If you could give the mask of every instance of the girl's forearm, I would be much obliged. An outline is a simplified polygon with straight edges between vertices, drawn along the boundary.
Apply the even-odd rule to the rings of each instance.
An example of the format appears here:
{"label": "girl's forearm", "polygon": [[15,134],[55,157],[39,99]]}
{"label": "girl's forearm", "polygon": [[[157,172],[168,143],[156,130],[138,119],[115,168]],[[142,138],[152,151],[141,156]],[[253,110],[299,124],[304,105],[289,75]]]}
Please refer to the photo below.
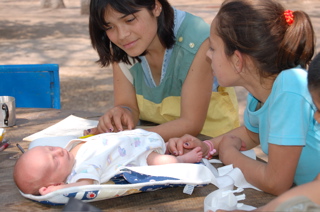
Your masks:
{"label": "girl's forearm", "polygon": [[166,142],[171,138],[177,137],[181,137],[186,134],[189,134],[193,136],[197,136],[200,133],[201,129],[200,127],[180,118],[175,120],[171,121],[155,126],[148,128],[147,129],[147,130],[158,133],[165,141]]}
{"label": "girl's forearm", "polygon": [[304,196],[306,197],[316,204],[320,205],[320,197],[319,199],[320,193],[320,179],[316,179],[316,180],[309,183],[298,186],[295,187],[284,193],[267,204],[266,205],[262,207],[257,209],[256,211],[274,211],[278,206],[286,201],[298,196]]}

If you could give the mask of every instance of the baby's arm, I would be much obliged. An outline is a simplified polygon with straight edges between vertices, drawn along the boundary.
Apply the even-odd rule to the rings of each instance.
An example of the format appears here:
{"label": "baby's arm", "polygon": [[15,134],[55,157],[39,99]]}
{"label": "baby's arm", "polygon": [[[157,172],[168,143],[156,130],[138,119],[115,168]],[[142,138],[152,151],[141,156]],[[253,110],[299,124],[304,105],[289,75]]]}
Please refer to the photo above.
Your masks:
{"label": "baby's arm", "polygon": [[71,187],[73,187],[85,185],[89,185],[93,184],[93,180],[91,179],[81,179],[77,181],[78,182],[68,184],[62,183],[60,184],[50,185],[46,187],[43,187],[39,189],[39,193],[42,195],[45,195],[51,192],[61,189]]}

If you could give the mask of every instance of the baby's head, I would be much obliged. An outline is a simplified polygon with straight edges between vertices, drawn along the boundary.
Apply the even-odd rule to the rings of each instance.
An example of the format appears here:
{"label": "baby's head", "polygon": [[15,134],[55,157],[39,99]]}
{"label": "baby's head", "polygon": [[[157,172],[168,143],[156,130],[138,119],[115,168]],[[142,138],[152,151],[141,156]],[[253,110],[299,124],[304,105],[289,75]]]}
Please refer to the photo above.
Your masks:
{"label": "baby's head", "polygon": [[315,120],[319,123],[320,123],[320,53],[318,53],[314,58],[310,64],[310,66],[308,72],[308,88],[311,95],[314,103],[317,108],[317,110],[314,115]]}
{"label": "baby's head", "polygon": [[15,183],[22,192],[28,194],[38,195],[41,187],[63,183],[71,172],[73,166],[75,161],[74,156],[65,149],[60,147],[46,146],[38,146],[31,149],[22,155],[18,160],[14,168],[14,172],[13,174]]}

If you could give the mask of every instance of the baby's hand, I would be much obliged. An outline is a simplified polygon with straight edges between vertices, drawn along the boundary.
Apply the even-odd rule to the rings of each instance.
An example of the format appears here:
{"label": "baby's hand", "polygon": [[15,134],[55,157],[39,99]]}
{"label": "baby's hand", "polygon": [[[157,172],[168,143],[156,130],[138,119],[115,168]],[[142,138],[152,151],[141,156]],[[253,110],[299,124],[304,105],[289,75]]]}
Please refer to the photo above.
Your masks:
{"label": "baby's hand", "polygon": [[65,187],[63,186],[66,184],[62,183],[60,184],[52,185],[45,187],[40,188],[39,191],[39,192],[41,195],[45,195],[54,191],[58,190]]}
{"label": "baby's hand", "polygon": [[42,195],[45,195],[49,193],[60,189],[73,187],[85,185],[90,185],[94,183],[92,179],[81,179],[74,183],[70,183],[68,184],[61,182],[63,183],[59,183],[52,185],[50,185],[46,187],[43,187],[39,189],[39,193]]}

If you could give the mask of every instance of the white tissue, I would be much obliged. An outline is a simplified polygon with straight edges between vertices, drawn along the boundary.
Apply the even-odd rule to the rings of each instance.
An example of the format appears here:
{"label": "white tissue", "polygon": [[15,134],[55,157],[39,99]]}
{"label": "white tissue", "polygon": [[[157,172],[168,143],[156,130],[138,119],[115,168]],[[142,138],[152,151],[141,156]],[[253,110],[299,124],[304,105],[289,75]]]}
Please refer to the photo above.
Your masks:
{"label": "white tissue", "polygon": [[[222,162],[215,160],[209,160],[203,159],[204,164],[206,165],[213,174],[216,180],[211,182],[219,188],[219,189],[211,193],[205,198],[204,203],[204,212],[208,212],[210,210],[214,212],[219,209],[228,210],[233,210],[237,209],[242,210],[253,210],[257,208],[247,205],[237,202],[245,199],[245,194],[241,194],[236,196],[234,193],[242,192],[244,188],[252,188],[261,191],[261,190],[247,182],[243,174],[239,168],[233,168],[232,164],[221,167],[217,169],[211,164],[208,162]],[[254,151],[249,150],[242,153],[251,158],[256,160],[256,156]],[[238,189],[233,190],[235,186]]]}

